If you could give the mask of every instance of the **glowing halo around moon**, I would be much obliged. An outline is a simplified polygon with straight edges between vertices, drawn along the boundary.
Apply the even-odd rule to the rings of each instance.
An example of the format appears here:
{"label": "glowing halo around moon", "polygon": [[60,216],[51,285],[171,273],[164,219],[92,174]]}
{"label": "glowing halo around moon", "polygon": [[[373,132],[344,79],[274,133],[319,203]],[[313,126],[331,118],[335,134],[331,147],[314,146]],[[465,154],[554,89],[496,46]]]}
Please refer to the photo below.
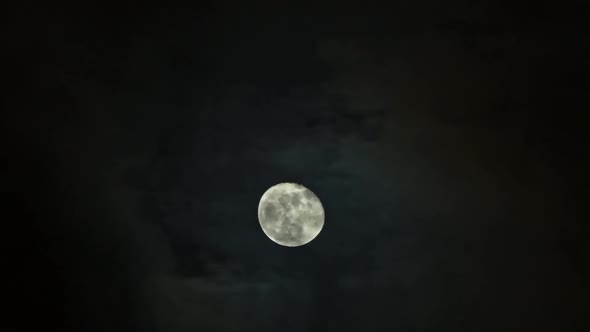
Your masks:
{"label": "glowing halo around moon", "polygon": [[290,247],[296,247],[304,245],[316,238],[323,228],[325,217],[324,208],[318,197],[310,190],[302,185],[288,182],[275,185],[270,188],[262,195],[258,208],[258,218],[263,231],[271,240],[280,245]]}

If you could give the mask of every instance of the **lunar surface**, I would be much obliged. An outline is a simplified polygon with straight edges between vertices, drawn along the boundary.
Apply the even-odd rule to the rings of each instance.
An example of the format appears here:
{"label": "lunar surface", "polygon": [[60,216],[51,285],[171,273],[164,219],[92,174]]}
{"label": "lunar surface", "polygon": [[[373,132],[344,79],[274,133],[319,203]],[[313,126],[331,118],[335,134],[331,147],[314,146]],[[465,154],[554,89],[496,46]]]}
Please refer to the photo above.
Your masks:
{"label": "lunar surface", "polygon": [[311,191],[302,185],[293,183],[280,183],[268,189],[263,195],[260,201],[258,209],[258,218],[263,231],[273,241],[281,245],[291,247],[295,247],[307,244],[315,238],[323,228],[325,215],[324,214],[324,209],[318,197]]}

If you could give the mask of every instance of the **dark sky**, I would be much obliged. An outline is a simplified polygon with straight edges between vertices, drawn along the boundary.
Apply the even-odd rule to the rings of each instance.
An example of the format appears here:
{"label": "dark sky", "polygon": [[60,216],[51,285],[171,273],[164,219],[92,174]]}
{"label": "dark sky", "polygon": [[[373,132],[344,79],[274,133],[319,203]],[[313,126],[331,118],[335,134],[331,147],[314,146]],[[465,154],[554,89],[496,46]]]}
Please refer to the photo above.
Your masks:
{"label": "dark sky", "polygon": [[[5,92],[3,186],[8,195],[4,235],[9,258],[6,264],[8,302],[16,330],[30,330],[35,324],[62,331],[214,332],[219,331],[590,331],[590,252],[587,200],[589,153],[582,140],[589,129],[581,114],[588,109],[588,37],[582,33],[586,19],[581,4],[537,1],[534,5],[520,5],[513,1],[446,1],[422,0],[390,2],[388,6],[292,5],[271,3],[241,4],[225,1],[193,8],[170,5],[53,3],[10,11],[3,34]],[[280,247],[263,235],[257,219],[258,200],[268,187],[283,181],[303,183],[320,197],[327,213],[324,231],[308,245],[296,248]]]}

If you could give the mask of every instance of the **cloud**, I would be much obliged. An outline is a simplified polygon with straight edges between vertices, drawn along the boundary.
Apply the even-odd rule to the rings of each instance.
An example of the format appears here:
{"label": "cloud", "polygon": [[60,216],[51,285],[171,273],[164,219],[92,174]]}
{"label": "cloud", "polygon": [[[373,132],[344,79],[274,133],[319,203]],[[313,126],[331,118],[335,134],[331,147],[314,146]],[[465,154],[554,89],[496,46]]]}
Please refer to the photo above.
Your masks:
{"label": "cloud", "polygon": [[172,276],[153,278],[146,285],[158,329],[164,331],[190,331],[206,329],[208,331],[241,331],[248,330],[271,331],[300,331],[309,329],[311,320],[317,315],[313,302],[313,291],[304,281],[289,280],[275,274],[259,280],[245,280],[241,278],[231,278],[222,281],[196,278],[184,279]]}

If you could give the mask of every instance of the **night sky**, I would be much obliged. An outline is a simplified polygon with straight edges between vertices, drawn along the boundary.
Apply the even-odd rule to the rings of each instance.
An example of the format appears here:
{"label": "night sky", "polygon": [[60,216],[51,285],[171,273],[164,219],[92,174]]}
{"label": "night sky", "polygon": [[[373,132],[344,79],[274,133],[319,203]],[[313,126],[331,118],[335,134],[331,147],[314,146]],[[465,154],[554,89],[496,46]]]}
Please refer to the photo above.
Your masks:
{"label": "night sky", "polygon": [[[582,115],[588,108],[588,66],[590,39],[584,33],[583,1],[571,2],[459,1],[392,1],[386,6],[314,5],[217,1],[191,7],[125,3],[57,3],[22,7],[8,14],[2,34],[5,93],[2,126],[4,204],[2,237],[9,257],[3,264],[10,331],[30,330],[39,323],[45,330],[174,332],[263,331],[590,331],[590,232],[587,200],[589,152],[583,141],[589,128]],[[295,248],[278,246],[263,234],[257,218],[258,201],[267,188],[280,182],[300,182],[317,194],[324,206],[327,220],[321,234],[307,245]]]}

